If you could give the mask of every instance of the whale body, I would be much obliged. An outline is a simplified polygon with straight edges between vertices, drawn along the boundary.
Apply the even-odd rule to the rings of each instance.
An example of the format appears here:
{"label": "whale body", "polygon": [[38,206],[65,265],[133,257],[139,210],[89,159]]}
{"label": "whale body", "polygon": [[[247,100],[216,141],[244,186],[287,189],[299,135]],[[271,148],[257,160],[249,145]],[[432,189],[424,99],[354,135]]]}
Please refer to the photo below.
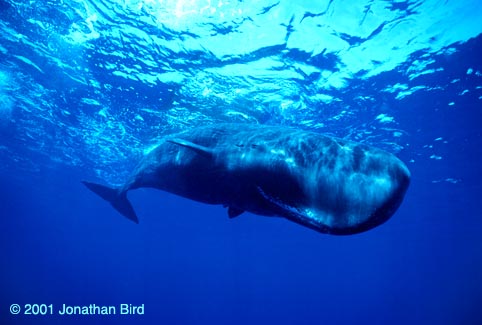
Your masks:
{"label": "whale body", "polygon": [[216,124],[197,128],[164,137],[156,147],[143,158],[125,184],[117,189],[90,182],[82,182],[90,189],[112,204],[123,215],[138,224],[138,218],[127,197],[127,191],[143,187],[155,188],[197,201],[209,204],[219,204],[227,207],[230,219],[247,211],[258,215],[283,217],[297,223],[323,233],[341,235],[360,233],[382,224],[392,216],[402,202],[410,181],[410,173],[405,164],[392,154],[370,146],[293,128],[243,124]]}

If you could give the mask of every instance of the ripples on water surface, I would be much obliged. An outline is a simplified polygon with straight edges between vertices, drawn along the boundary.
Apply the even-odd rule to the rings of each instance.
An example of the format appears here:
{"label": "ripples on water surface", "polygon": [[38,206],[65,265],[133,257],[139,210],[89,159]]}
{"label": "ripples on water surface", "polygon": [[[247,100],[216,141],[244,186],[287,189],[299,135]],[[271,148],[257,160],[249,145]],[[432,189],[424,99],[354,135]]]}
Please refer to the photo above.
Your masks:
{"label": "ripples on water surface", "polygon": [[[5,166],[15,164],[30,171],[57,164],[83,167],[112,182],[122,178],[126,164],[133,163],[163,135],[199,124],[224,121],[291,125],[369,143],[397,153],[409,148],[406,158],[414,163],[419,159],[441,160],[443,156],[433,148],[448,142],[443,133],[435,134],[421,132],[433,117],[446,118],[445,111],[455,109],[463,96],[480,102],[482,83],[480,65],[474,66],[474,60],[457,65],[460,54],[466,44],[482,32],[481,1],[233,1],[211,0],[188,1],[10,1],[0,0],[0,126],[2,139],[0,153]],[[443,181],[451,175],[435,175],[433,181]],[[421,105],[419,97],[431,102]]]}

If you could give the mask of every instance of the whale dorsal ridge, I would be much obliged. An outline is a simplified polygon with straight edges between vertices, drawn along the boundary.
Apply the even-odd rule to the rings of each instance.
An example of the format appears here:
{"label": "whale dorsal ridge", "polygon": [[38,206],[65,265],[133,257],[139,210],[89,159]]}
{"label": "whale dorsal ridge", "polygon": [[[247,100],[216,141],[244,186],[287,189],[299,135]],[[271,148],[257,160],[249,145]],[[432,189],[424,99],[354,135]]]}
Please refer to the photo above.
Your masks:
{"label": "whale dorsal ridge", "polygon": [[211,149],[191,142],[189,141],[177,138],[173,138],[166,141],[190,149],[201,155],[211,158],[213,155],[213,153]]}

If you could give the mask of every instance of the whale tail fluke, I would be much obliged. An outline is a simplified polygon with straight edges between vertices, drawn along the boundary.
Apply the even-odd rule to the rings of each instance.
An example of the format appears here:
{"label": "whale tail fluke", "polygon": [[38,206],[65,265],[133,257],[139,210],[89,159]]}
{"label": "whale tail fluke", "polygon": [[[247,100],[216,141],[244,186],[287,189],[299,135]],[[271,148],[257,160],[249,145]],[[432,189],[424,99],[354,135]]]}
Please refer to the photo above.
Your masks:
{"label": "whale tail fluke", "polygon": [[136,223],[139,223],[137,216],[131,204],[128,200],[126,191],[122,191],[122,192],[117,189],[94,183],[85,181],[81,182],[89,189],[111,204],[117,211],[129,219]]}

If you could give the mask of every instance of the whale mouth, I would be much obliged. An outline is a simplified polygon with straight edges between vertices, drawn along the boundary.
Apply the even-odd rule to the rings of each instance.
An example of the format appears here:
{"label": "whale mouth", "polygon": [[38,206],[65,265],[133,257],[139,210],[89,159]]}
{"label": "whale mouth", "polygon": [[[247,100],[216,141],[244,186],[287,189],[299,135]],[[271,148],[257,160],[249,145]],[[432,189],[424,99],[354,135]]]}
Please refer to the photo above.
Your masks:
{"label": "whale mouth", "polygon": [[403,201],[405,195],[410,183],[410,172],[404,165],[396,170],[397,175],[394,176],[398,181],[398,185],[388,199],[372,213],[362,221],[357,223],[332,225],[326,223],[305,213],[287,216],[284,216],[289,220],[315,230],[321,233],[335,235],[352,235],[362,233],[374,228],[384,223],[393,216]]}
{"label": "whale mouth", "polygon": [[314,216],[306,210],[293,208],[287,209],[284,206],[281,214],[280,212],[279,215],[293,222],[316,231],[320,233],[334,235],[338,235],[342,236],[347,235],[352,235],[362,233],[374,228],[386,222],[396,211],[401,204],[407,187],[405,187],[400,189],[388,200],[378,208],[362,222],[346,225],[331,225],[317,217]]}

